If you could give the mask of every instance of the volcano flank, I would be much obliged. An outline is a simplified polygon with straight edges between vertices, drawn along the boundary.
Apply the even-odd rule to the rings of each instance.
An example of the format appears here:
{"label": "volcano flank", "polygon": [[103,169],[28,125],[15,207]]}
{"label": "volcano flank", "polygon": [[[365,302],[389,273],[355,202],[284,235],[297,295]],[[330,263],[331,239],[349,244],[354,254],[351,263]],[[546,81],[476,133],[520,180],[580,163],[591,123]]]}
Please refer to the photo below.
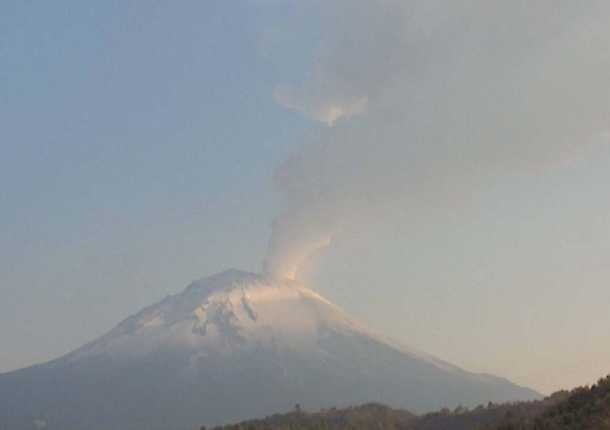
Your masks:
{"label": "volcano flank", "polygon": [[309,409],[377,402],[421,412],[447,407],[538,398],[538,393],[495,376],[471,373],[430,356],[395,344],[373,333],[348,317],[342,310],[299,282],[284,280],[233,270],[192,282],[182,293],[171,296],[127,318],[104,336],[54,361],[0,375],[0,423],[11,429],[30,429],[34,423],[44,423],[48,429],[141,429],[192,428],[201,424],[214,424],[255,417],[291,409],[297,403]]}

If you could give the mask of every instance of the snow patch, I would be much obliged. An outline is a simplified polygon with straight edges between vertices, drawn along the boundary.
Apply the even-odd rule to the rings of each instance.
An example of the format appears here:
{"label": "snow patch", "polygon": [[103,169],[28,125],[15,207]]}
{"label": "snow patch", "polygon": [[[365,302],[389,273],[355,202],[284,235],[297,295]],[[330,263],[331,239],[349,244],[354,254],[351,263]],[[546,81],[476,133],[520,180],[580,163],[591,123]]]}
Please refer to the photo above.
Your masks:
{"label": "snow patch", "polygon": [[339,308],[315,292],[296,281],[278,279],[235,270],[230,270],[219,274],[193,282],[182,293],[171,296],[125,320],[103,337],[69,355],[69,360],[78,360],[87,357],[104,355],[116,359],[132,359],[163,350],[180,350],[189,351],[192,364],[213,355],[234,353],[242,349],[266,348],[271,350],[298,351],[323,357],[329,353],[321,348],[325,334],[331,332],[354,336],[365,336],[414,357],[421,358],[440,367],[451,367],[440,361],[414,352],[385,339],[352,320]]}

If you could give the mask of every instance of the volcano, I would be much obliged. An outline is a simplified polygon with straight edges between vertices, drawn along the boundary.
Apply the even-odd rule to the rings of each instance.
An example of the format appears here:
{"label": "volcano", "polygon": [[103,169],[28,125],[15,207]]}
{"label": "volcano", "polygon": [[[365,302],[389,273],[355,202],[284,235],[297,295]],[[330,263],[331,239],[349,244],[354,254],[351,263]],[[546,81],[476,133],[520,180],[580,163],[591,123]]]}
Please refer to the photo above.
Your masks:
{"label": "volcano", "polygon": [[47,363],[0,375],[0,428],[15,429],[45,428],[50,429],[191,429],[203,424],[215,424],[289,410],[298,404],[308,409],[350,405],[373,401],[418,412],[459,405],[472,406],[482,403],[531,399],[539,397],[536,392],[491,375],[470,373],[433,357],[395,344],[373,333],[348,317],[342,310],[299,282],[271,278],[234,269],[193,282],[182,293],[168,297],[128,318],[102,337],[60,358]]}

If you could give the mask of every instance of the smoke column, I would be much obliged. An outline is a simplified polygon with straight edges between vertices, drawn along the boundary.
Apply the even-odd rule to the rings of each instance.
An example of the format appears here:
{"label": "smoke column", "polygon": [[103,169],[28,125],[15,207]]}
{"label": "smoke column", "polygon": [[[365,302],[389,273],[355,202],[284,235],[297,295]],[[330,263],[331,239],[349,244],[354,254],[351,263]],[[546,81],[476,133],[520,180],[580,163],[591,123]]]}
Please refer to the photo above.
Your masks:
{"label": "smoke column", "polygon": [[320,49],[311,62],[310,80],[294,83],[279,83],[274,95],[279,104],[321,123],[319,133],[276,170],[275,184],[282,197],[283,210],[274,221],[264,272],[277,277],[296,278],[300,266],[313,254],[330,243],[338,233],[363,227],[396,205],[417,205],[422,201],[457,199],[501,176],[560,165],[595,150],[596,145],[606,145],[610,119],[610,28],[605,21],[610,14],[609,1],[572,2],[567,0],[513,1],[509,2],[417,0],[413,1],[340,0],[332,2],[317,2],[322,30]]}

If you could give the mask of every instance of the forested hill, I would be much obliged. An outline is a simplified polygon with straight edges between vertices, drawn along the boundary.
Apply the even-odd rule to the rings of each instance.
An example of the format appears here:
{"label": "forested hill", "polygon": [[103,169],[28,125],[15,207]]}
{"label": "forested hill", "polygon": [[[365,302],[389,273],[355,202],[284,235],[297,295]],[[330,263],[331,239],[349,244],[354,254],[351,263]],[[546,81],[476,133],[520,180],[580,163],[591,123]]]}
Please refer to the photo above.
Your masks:
{"label": "forested hill", "polygon": [[[547,409],[540,418],[536,420],[535,425],[527,428],[537,430],[610,430],[610,375],[591,387],[583,387],[573,390],[565,400]],[[522,429],[522,427],[506,425],[502,430]]]}
{"label": "forested hill", "polygon": [[405,410],[393,409],[383,405],[372,403],[338,410],[334,408],[313,413],[301,411],[298,406],[291,412],[284,414],[276,414],[263,419],[246,421],[238,424],[213,428],[216,430],[305,430],[364,429],[413,429],[412,424],[417,420],[417,416]]}
{"label": "forested hill", "polygon": [[523,402],[497,405],[492,403],[472,409],[458,408],[453,411],[445,410],[420,416],[415,415],[407,411],[393,409],[377,404],[370,404],[343,409],[332,409],[311,413],[302,411],[298,405],[291,413],[274,415],[263,419],[247,421],[237,424],[214,428],[217,430],[352,430],[367,429],[402,430],[610,430],[610,375],[591,387],[582,387],[569,391],[560,391],[540,401]]}

